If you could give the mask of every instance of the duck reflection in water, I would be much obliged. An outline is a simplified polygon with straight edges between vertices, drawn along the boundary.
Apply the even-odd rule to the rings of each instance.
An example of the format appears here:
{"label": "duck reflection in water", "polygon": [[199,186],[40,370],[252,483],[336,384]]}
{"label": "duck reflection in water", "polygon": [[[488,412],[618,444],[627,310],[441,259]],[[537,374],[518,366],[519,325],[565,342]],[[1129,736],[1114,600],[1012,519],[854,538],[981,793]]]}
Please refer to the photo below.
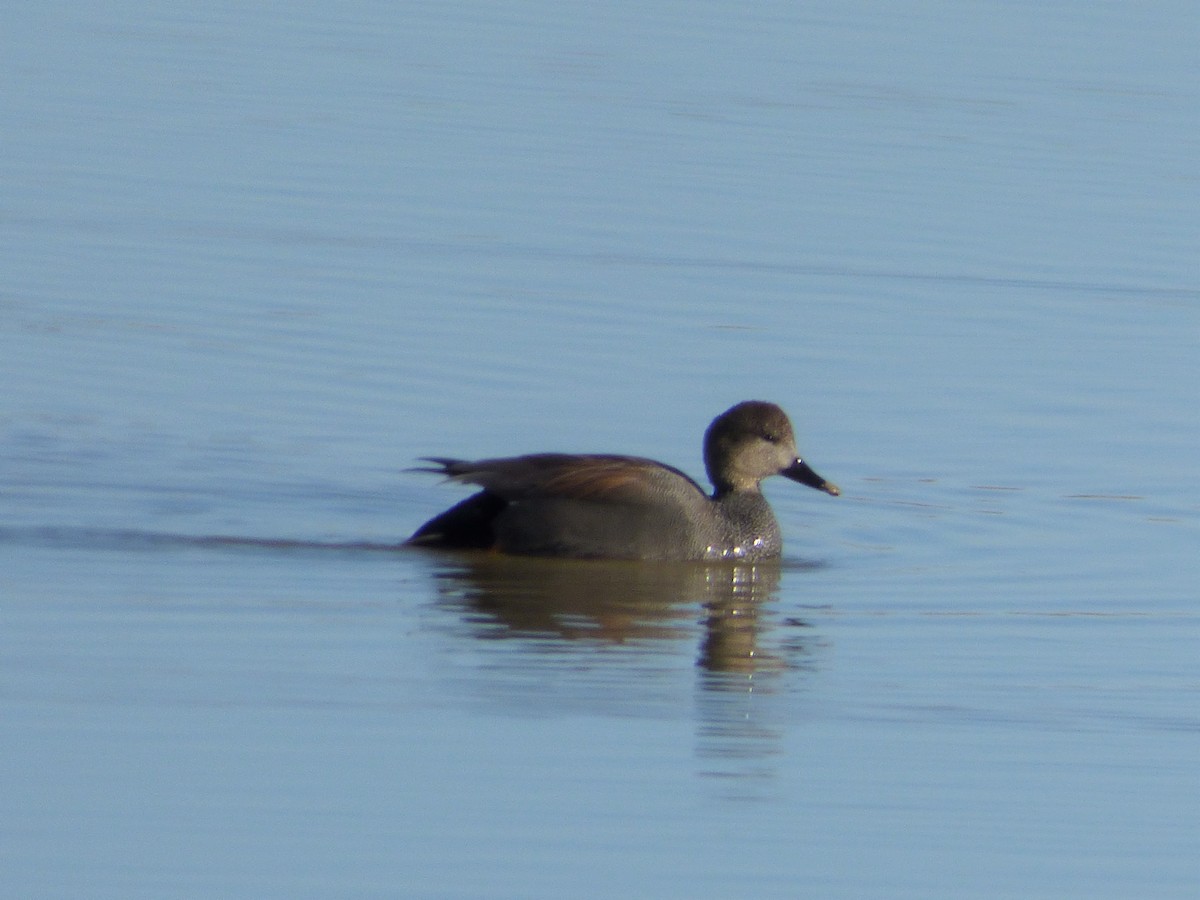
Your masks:
{"label": "duck reflection in water", "polygon": [[642,645],[694,637],[697,603],[705,611],[697,664],[708,671],[747,674],[785,669],[787,663],[775,653],[763,651],[760,646],[761,608],[775,596],[782,568],[776,563],[748,565],[679,563],[650,565],[621,561],[573,561],[515,557],[478,553],[445,554],[436,576],[443,600],[460,608],[474,635],[481,639],[520,638],[625,645]]}
{"label": "duck reflection in water", "polygon": [[[773,605],[783,567],[777,562],[749,565],[550,560],[477,553],[440,553],[435,574],[442,605],[453,611],[451,628],[472,641],[511,643],[515,652],[499,648],[469,682],[471,699],[485,702],[490,711],[507,707],[518,713],[568,711],[574,714],[667,717],[694,716],[699,775],[712,778],[721,791],[747,800],[769,798],[782,738],[795,712],[781,679],[786,673],[811,667],[812,632],[789,630],[803,622],[784,622],[763,613]],[[676,648],[680,642],[694,642],[697,672],[691,713],[673,689]]]}

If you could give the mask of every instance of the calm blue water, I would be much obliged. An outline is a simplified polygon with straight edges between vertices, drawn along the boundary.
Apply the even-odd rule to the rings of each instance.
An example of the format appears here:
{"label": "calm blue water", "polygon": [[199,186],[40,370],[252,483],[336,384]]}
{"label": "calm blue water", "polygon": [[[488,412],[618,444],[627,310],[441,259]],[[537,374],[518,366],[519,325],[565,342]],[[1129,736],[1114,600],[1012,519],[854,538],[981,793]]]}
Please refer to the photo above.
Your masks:
{"label": "calm blue water", "polygon": [[[1200,892],[1200,478],[1199,15],[1191,3],[970,5],[937,3],[353,4],[27,4],[6,13],[0,62],[0,466],[0,878],[13,896],[814,897],[1191,897]],[[463,491],[404,470],[420,456],[587,450],[653,455],[700,476],[700,434],[714,414],[747,397],[774,400],[792,412],[807,460],[845,491],[837,500],[783,482],[767,486],[788,544],[780,567],[588,565],[440,557],[391,548]]]}

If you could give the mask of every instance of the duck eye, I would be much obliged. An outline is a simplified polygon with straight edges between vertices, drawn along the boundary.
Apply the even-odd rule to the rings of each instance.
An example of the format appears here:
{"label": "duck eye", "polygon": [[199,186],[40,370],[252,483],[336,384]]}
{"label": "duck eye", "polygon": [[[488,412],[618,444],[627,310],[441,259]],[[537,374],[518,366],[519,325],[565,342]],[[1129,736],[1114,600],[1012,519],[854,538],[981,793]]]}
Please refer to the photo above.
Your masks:
{"label": "duck eye", "polygon": [[761,435],[765,440],[770,443],[775,444],[779,443],[780,439],[779,435],[775,433],[768,432]]}

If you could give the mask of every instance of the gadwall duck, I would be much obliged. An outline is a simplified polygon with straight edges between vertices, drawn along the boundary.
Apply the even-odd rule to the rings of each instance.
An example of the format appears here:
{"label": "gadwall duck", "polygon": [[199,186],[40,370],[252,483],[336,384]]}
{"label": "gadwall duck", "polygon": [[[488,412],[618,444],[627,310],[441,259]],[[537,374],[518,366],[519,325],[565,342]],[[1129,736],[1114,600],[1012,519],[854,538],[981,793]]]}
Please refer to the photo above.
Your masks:
{"label": "gadwall duck", "polygon": [[473,461],[436,457],[424,458],[434,465],[417,469],[445,475],[450,480],[477,485],[484,489],[422,525],[408,543],[425,547],[490,549],[504,553],[561,557],[648,560],[738,560],[751,562],[779,557],[782,544],[778,523],[760,489],[761,480],[777,474],[837,497],[840,488],[818,475],[798,454],[791,424],[781,407],[762,401],[745,401],[724,412],[711,423],[704,436],[704,461],[714,491],[710,497],[697,482],[676,468],[648,459],[630,456],[550,453]]}

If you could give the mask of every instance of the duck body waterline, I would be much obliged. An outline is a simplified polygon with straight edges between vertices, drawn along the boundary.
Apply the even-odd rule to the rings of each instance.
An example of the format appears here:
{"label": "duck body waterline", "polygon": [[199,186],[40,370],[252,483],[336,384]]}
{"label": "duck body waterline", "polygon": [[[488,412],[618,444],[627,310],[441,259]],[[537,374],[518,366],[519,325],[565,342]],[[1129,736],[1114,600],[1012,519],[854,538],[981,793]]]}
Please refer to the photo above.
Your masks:
{"label": "duck body waterline", "polygon": [[717,416],[705,434],[705,464],[715,489],[711,496],[682,471],[656,461],[634,456],[552,453],[473,461],[436,457],[428,469],[456,481],[478,485],[482,490],[422,525],[409,540],[411,545],[460,549],[487,549],[505,553],[571,558],[654,560],[734,560],[750,562],[778,558],[783,547],[777,521],[759,486],[764,478],[778,474],[835,496],[841,491],[799,459],[790,423],[780,407],[759,401],[746,401]]}

